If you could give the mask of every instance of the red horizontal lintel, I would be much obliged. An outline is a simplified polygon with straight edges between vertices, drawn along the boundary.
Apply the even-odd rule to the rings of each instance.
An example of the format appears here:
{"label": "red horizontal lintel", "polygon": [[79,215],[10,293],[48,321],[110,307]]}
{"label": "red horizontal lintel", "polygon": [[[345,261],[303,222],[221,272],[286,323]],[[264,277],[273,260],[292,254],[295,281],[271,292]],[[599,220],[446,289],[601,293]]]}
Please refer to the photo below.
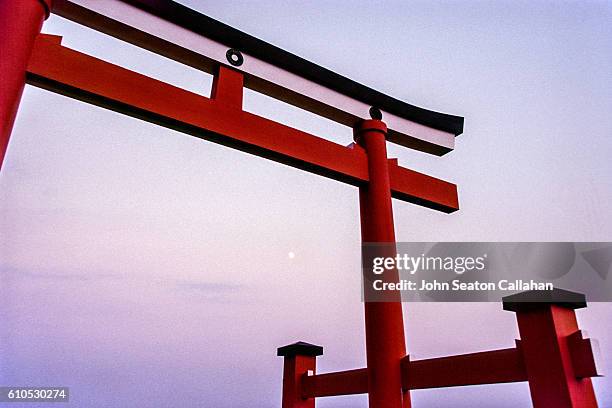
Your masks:
{"label": "red horizontal lintel", "polygon": [[[242,111],[239,107],[199,95],[62,46],[57,37],[42,34],[37,41],[28,68],[28,83],[45,89],[198,137],[353,185],[360,186],[368,183],[367,156],[360,146],[346,147],[247,112]],[[454,184],[404,168],[390,161],[392,197],[444,212],[455,212],[458,208],[457,190]]]}
{"label": "red horizontal lintel", "polygon": [[402,383],[404,389],[422,389],[446,387],[476,385],[527,381],[527,375],[521,352],[518,348],[497,350],[420,360],[410,361],[407,355],[402,361]]}
{"label": "red horizontal lintel", "polygon": [[[402,387],[407,390],[490,384],[527,381],[527,375],[522,356],[519,348],[513,348],[428,359],[410,361],[409,356],[401,360],[402,381]],[[368,379],[367,368],[306,376],[302,377],[302,396],[306,398],[359,394],[368,393]]]}
{"label": "red horizontal lintel", "polygon": [[302,394],[304,398],[312,398],[330,396],[348,395],[368,393],[368,379],[367,370],[366,368],[352,370],[306,376],[302,377]]}

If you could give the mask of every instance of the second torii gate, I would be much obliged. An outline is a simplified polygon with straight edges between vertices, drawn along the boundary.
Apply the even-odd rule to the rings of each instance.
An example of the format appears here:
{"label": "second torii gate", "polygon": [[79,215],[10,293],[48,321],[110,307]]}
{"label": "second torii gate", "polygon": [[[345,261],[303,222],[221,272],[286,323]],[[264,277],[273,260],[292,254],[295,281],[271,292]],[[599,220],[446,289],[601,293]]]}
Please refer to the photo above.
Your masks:
{"label": "second torii gate", "polygon": [[[457,188],[454,184],[401,167],[396,160],[387,158],[386,140],[440,156],[452,149],[454,137],[462,132],[463,119],[418,108],[388,97],[244,34],[168,0],[4,0],[0,5],[0,43],[2,90],[0,97],[0,164],[5,152],[22,91],[26,83],[266,158],[359,187],[362,242],[395,243],[391,197],[448,213],[458,210]],[[318,347],[300,343],[279,349],[279,355],[286,356],[283,403],[284,408],[314,407],[314,397],[367,392],[371,408],[406,408],[410,406],[409,390],[415,386],[406,376],[407,362],[401,304],[398,295],[386,302],[365,302],[367,369],[308,377],[308,370],[314,370],[314,358],[322,352]],[[212,94],[207,98],[62,46],[60,36],[39,34],[43,21],[50,11],[176,60],[214,74]],[[560,366],[575,358],[581,367],[567,376],[555,377],[552,392],[540,375],[534,392],[539,405],[553,400],[558,407],[595,407],[596,403],[589,377],[596,374],[590,359],[590,343],[580,336],[572,316],[549,306],[549,312],[557,319],[545,334],[550,336],[550,345],[562,340],[564,347],[550,353],[547,361]],[[343,146],[241,110],[244,86],[249,87],[353,127],[356,143]],[[450,364],[476,369],[470,380],[426,382],[420,387],[476,384],[526,380],[529,369],[517,348],[468,357],[454,356]],[[199,35],[204,28],[209,38],[234,44],[231,48],[210,42],[212,57],[160,36],[152,30],[160,20]],[[138,20],[122,23],[120,10],[128,6],[155,18],[146,23]],[[543,320],[523,318],[523,325],[531,337],[525,348],[533,354],[537,348],[533,333]],[[257,62],[258,53],[283,67],[279,72],[262,63],[246,64],[249,59]],[[563,329],[573,335],[570,346],[557,330],[558,319],[565,319]],[[449,367],[436,361],[420,369],[431,372]],[[308,78],[305,86],[297,87],[289,78],[299,79],[301,75]],[[398,281],[397,270],[384,275],[388,282]],[[501,371],[489,375],[482,372],[491,364]],[[380,119],[389,118],[390,128]],[[372,119],[363,119],[368,109]],[[256,56],[252,57],[242,51],[249,51]]]}

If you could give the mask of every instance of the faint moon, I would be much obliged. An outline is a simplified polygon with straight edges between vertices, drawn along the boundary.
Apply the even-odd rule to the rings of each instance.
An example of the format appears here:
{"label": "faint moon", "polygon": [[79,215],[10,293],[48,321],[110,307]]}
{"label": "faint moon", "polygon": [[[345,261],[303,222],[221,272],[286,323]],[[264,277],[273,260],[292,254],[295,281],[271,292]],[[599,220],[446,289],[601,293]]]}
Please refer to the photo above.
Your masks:
{"label": "faint moon", "polygon": [[289,252],[288,254],[288,258],[290,259],[294,259],[295,257],[295,253],[293,252]]}

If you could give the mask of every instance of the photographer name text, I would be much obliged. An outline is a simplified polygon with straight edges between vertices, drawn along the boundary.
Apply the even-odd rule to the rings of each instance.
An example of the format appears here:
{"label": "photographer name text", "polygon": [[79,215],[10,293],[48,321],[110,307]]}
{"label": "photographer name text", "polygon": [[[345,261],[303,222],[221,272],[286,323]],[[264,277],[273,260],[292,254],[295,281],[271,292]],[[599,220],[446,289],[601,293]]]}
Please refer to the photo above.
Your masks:
{"label": "photographer name text", "polygon": [[503,279],[496,282],[481,282],[479,281],[467,282],[456,279],[448,282],[433,280],[429,281],[425,280],[416,281],[408,280],[401,280],[397,282],[386,282],[381,279],[372,281],[374,291],[492,291],[496,290],[509,291],[544,290],[553,290],[553,284],[549,282],[540,282],[532,280],[525,281],[523,280],[509,280]]}

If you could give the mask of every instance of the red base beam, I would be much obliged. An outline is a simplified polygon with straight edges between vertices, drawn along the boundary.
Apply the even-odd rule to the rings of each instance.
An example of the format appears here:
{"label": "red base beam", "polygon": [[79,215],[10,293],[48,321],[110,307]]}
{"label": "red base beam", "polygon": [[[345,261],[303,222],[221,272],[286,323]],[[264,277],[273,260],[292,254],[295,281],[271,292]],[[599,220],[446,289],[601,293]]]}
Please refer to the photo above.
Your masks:
{"label": "red base beam", "polygon": [[[597,403],[590,378],[599,376],[590,339],[584,338],[576,323],[574,309],[586,306],[584,295],[556,289],[544,296],[570,299],[565,301],[543,301],[539,292],[526,292],[504,298],[504,309],[516,312],[522,339],[516,341],[516,348],[498,350],[411,361],[408,355],[403,358],[400,365],[402,388],[405,394],[411,390],[528,381],[534,408],[597,408]],[[299,389],[300,401],[313,401],[319,397],[369,393],[368,368],[321,374],[301,372]],[[321,347],[309,345],[316,348],[320,356],[323,352]],[[300,405],[288,405],[283,408],[294,408]]]}

